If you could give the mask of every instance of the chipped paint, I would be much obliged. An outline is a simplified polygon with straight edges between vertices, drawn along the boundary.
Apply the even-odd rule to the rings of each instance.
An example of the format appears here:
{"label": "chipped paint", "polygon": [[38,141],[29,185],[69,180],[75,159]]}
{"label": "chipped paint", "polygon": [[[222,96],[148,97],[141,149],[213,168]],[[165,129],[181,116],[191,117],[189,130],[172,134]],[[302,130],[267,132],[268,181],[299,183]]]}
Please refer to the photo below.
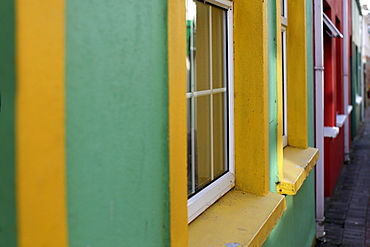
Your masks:
{"label": "chipped paint", "polygon": [[228,243],[224,245],[227,247],[234,247],[243,246],[241,244],[237,243]]}

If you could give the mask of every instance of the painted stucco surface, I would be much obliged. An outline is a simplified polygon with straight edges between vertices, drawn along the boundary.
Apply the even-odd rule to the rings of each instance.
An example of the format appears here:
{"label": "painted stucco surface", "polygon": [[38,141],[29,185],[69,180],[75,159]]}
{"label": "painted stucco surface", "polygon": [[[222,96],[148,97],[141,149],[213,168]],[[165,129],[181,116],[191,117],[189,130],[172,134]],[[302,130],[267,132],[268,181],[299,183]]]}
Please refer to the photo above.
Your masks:
{"label": "painted stucco surface", "polygon": [[168,170],[167,55],[167,12],[166,1],[161,0],[147,1],[127,1],[111,0],[107,1],[67,0],[66,75],[67,111],[67,167],[69,242],[70,246],[115,246],[120,243],[129,246],[169,246],[168,188]]}
{"label": "painted stucco surface", "polygon": [[272,192],[276,192],[276,184],[279,180],[278,168],[277,164],[278,160],[277,147],[278,137],[277,139],[278,117],[278,113],[277,106],[278,108],[277,81],[277,52],[276,21],[276,1],[269,1],[268,4],[268,16],[267,14],[269,28],[268,32],[268,52],[269,56],[268,63],[269,68],[268,72],[269,88],[268,86],[269,100],[269,174],[270,178],[269,183],[269,190]]}
{"label": "painted stucco surface", "polygon": [[15,89],[15,31],[14,1],[0,1],[0,28],[1,32],[0,41],[0,96],[1,100],[0,123],[0,199],[0,246],[14,247],[17,245],[16,218],[15,180],[15,150],[14,111]]}
{"label": "painted stucco surface", "polygon": [[[286,197],[287,208],[279,222],[273,230],[263,246],[283,247],[288,246],[311,246],[315,236],[315,223],[314,172],[311,172],[296,195]],[[307,36],[307,66],[308,70],[307,74],[308,94],[308,142],[311,147],[313,144],[313,118],[312,75],[312,55],[309,54],[312,50],[311,34]],[[270,105],[269,114],[273,118],[276,107],[273,102],[274,94],[271,90],[277,87],[273,79],[276,72],[270,70],[269,91]],[[276,168],[278,166],[272,163],[275,155],[270,153],[270,188],[275,186],[274,181],[277,172]],[[275,50],[269,46],[269,66],[276,66],[275,55],[270,53]],[[312,16],[312,6],[310,1],[307,1],[306,16]],[[272,16],[275,10],[274,3],[270,2],[269,7],[269,16]],[[312,27],[312,20],[307,20],[307,33],[311,33]],[[269,27],[275,28],[276,24],[271,18],[269,21]],[[271,44],[275,46],[273,38],[276,38],[271,36],[275,33],[271,33],[269,38]],[[271,137],[274,133],[274,129],[270,127],[270,142],[273,141]],[[270,143],[270,150],[275,144]],[[271,117],[270,124],[274,120]],[[276,190],[273,187],[272,191]]]}
{"label": "painted stucco surface", "polygon": [[[353,31],[352,34],[352,47],[351,66],[352,70],[351,77],[351,99],[353,110],[351,116],[351,121],[352,137],[356,136],[360,121],[362,121],[362,102],[359,104],[356,103],[356,95],[362,96],[363,94],[361,87],[361,57],[362,45],[360,32]],[[352,30],[360,30],[361,24],[361,18],[358,6],[357,1],[352,1]]]}
{"label": "painted stucco surface", "polygon": [[[351,113],[351,119],[352,137],[356,136],[360,121],[362,120],[361,117],[362,112],[361,111],[362,106],[362,102],[358,104],[356,102],[356,98],[362,95],[361,86],[361,65],[360,67],[361,61],[361,53],[359,53],[360,47],[354,42],[352,42],[352,49],[351,66],[352,70],[351,77],[351,100],[353,108],[352,112]],[[353,12],[354,16],[358,16],[357,12]],[[352,24],[354,25],[353,29],[355,29],[356,25]]]}
{"label": "painted stucco surface", "polygon": [[280,247],[293,246],[308,247],[312,246],[316,231],[315,224],[314,189],[313,191],[314,183],[314,174],[312,171],[311,173],[296,195],[286,197],[287,209],[279,222],[271,233],[269,237],[263,245],[265,247]]}
{"label": "painted stucco surface", "polygon": [[307,32],[306,33],[307,50],[306,48],[307,56],[307,70],[308,102],[308,144],[310,147],[314,147],[314,134],[315,136],[314,129],[314,87],[313,72],[314,74],[313,67],[313,19],[309,17],[313,17],[313,10],[312,1],[306,1],[306,16],[310,18],[306,19]]}
{"label": "painted stucco surface", "polygon": [[17,70],[16,119],[16,184],[17,206],[17,225],[19,246],[26,247],[43,246],[66,247],[67,241],[65,178],[65,129],[64,64],[64,4],[64,0],[44,1],[37,4],[29,4],[28,0],[16,0],[16,21],[17,25],[16,38],[16,66]]}
{"label": "painted stucco surface", "polygon": [[269,138],[267,130],[268,125],[268,41],[266,38],[268,34],[267,9],[267,2],[251,1],[235,1],[234,6],[234,67],[234,112],[235,160],[236,188],[260,195],[267,195],[269,188],[269,173],[268,168]]}

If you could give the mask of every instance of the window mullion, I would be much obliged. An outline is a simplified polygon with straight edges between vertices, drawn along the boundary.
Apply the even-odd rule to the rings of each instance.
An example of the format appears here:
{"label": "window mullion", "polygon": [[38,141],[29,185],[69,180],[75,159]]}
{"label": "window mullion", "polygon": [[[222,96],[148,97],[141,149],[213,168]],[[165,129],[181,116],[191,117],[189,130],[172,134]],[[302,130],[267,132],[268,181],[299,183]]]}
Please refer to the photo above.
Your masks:
{"label": "window mullion", "polygon": [[[210,94],[210,137],[211,161],[211,180],[215,179],[214,178],[214,145],[213,141],[214,137],[213,120],[213,93]],[[209,81],[211,92],[212,92],[213,86],[213,64],[212,57],[213,59],[212,52],[213,49],[212,44],[212,26],[213,28],[212,19],[212,8],[213,7],[209,6],[209,34],[209,55],[210,67],[209,65],[210,74],[209,79],[210,77],[210,83]]]}
{"label": "window mullion", "polygon": [[193,92],[186,93],[186,96],[187,98],[196,97],[210,95],[212,95],[226,92],[228,90],[225,87],[223,88],[218,88],[209,90],[205,90]]}
{"label": "window mullion", "polygon": [[[224,112],[224,131],[224,146],[227,151],[225,152],[224,161],[224,168],[225,170],[229,170],[229,161],[228,163],[229,155],[228,141],[229,139],[228,137],[229,133],[229,123],[228,125],[229,112],[228,93],[230,92],[225,92],[224,95],[224,106],[223,104]],[[225,69],[226,67],[226,73],[223,74],[223,86],[228,89],[228,75],[229,71],[228,66],[228,62],[226,58],[228,58],[228,54],[227,56],[228,50],[229,41],[230,40],[226,39],[223,52],[223,65]],[[227,20],[228,16],[226,13],[224,16],[225,25],[223,27],[223,36],[229,37],[228,36],[227,34],[228,30],[228,22]]]}
{"label": "window mullion", "polygon": [[196,163],[195,158],[195,99],[193,96],[191,99],[191,111],[190,115],[191,119],[191,164],[192,176],[191,181],[192,185],[192,193],[194,193],[196,188],[195,189],[196,183],[196,171],[195,167]]}
{"label": "window mullion", "polygon": [[[191,103],[190,112],[191,124],[190,128],[191,140],[191,176],[192,174],[191,181],[191,192],[194,193],[196,189],[196,163],[195,157],[196,159],[195,150],[195,117],[195,101],[196,99],[192,96],[190,99],[190,105]],[[191,49],[190,54],[191,60],[190,67],[191,71],[190,75],[191,79],[191,92],[192,94],[195,90],[196,76],[195,78],[196,72],[196,62],[194,56],[195,43],[194,38],[193,32],[194,32],[193,26],[192,25],[190,38],[191,40]]]}

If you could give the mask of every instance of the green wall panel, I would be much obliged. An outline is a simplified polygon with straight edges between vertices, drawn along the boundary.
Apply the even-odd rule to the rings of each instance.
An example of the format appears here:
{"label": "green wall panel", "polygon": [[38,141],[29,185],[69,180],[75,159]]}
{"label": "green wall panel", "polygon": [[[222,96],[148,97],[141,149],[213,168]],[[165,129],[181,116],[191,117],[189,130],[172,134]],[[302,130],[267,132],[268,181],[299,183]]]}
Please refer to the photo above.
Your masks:
{"label": "green wall panel", "polygon": [[296,195],[286,197],[287,209],[278,223],[264,244],[263,247],[286,247],[290,246],[311,247],[315,237],[316,232],[315,219],[314,189],[313,191],[314,183],[314,174],[312,171],[311,173]]}
{"label": "green wall panel", "polygon": [[0,213],[0,246],[13,247],[17,246],[16,208],[15,185],[15,131],[14,127],[15,119],[15,69],[15,12],[13,0],[0,1],[0,28],[1,32],[0,39],[0,95],[1,101],[0,124]]}
{"label": "green wall panel", "polygon": [[[294,246],[307,247],[312,246],[316,231],[315,220],[314,174],[314,173],[313,171],[295,196],[286,196],[287,204],[287,208],[282,217],[264,244],[264,247],[280,247]],[[270,126],[269,130],[270,166],[270,190],[274,192],[276,189],[275,181],[278,174],[276,160],[277,112],[277,107],[276,103],[277,99],[276,70],[276,21],[275,14],[276,8],[275,1],[270,1],[268,6],[269,38],[269,116]],[[308,59],[307,63],[308,89],[308,123],[309,146],[313,146],[314,142],[313,95],[313,76],[312,65],[313,61],[312,54],[312,21],[309,17],[307,20],[307,49]],[[307,1],[307,7],[306,11],[307,17],[312,16],[312,3]]]}
{"label": "green wall panel", "polygon": [[361,95],[361,76],[359,67],[361,63],[361,57],[359,52],[358,51],[359,49],[357,45],[353,42],[352,41],[352,46],[351,67],[351,103],[353,107],[353,109],[351,113],[351,124],[352,138],[354,138],[357,134],[358,129],[360,121],[361,121],[361,104],[357,105],[356,100],[356,95]]}
{"label": "green wall panel", "polygon": [[277,138],[278,116],[278,105],[277,82],[277,55],[276,30],[276,1],[269,1],[268,4],[268,58],[268,75],[269,85],[268,89],[269,101],[269,163],[269,174],[270,178],[269,185],[269,190],[272,192],[276,192],[276,184],[279,180],[278,168],[277,163]]}
{"label": "green wall panel", "polygon": [[142,1],[112,0],[67,0],[66,51],[67,143],[68,220],[70,246],[169,246],[168,163],[167,50],[167,4],[165,0]]}
{"label": "green wall panel", "polygon": [[314,52],[313,47],[313,8],[312,1],[306,1],[306,17],[307,17],[306,21],[307,33],[306,31],[307,49],[307,69],[308,103],[308,144],[310,147],[314,147],[314,140],[315,136],[314,127],[314,94],[313,73],[314,75],[313,66],[314,68],[313,61],[313,56]]}

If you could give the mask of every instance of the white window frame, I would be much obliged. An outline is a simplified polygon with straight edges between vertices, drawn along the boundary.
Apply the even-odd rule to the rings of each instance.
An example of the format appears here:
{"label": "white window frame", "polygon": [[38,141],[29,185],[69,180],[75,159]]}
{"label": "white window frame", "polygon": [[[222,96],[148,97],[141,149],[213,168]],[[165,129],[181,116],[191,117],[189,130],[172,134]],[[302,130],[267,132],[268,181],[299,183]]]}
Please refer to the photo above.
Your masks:
{"label": "white window frame", "polygon": [[330,31],[330,33],[327,31],[326,31],[329,36],[333,38],[343,38],[343,34],[339,31],[335,25],[325,13],[323,13],[323,21],[325,25]]}
{"label": "white window frame", "polygon": [[188,224],[192,221],[222,196],[230,190],[235,184],[234,148],[234,93],[233,52],[233,2],[226,0],[208,0],[206,1],[214,5],[223,8],[226,10],[227,46],[226,48],[227,52],[227,67],[228,99],[228,139],[228,149],[225,151],[228,152],[228,172],[227,172],[190,198],[188,200]]}
{"label": "white window frame", "polygon": [[288,144],[288,126],[287,97],[287,38],[288,16],[288,0],[281,0],[282,9],[281,12],[281,26],[282,40],[281,44],[282,52],[282,81],[282,107],[283,125],[282,123],[283,133],[282,140],[283,144],[283,148],[287,146]]}
{"label": "white window frame", "polygon": [[288,26],[288,0],[281,0],[281,22],[282,26]]}

